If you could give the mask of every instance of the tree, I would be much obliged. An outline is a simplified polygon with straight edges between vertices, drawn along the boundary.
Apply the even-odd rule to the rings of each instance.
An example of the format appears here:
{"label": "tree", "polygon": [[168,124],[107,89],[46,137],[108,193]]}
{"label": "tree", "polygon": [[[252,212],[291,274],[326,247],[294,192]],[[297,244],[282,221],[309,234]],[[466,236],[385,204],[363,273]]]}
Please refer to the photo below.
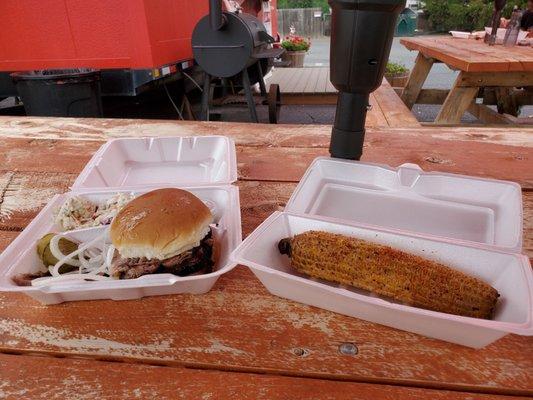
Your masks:
{"label": "tree", "polygon": [[[493,9],[493,0],[425,0],[424,10],[433,31],[444,32],[451,30],[461,30],[466,31],[481,30],[486,26],[490,26]],[[514,6],[517,5],[523,9],[526,4],[526,0],[517,0],[513,1],[508,1],[502,15],[509,18]]]}
{"label": "tree", "polygon": [[286,8],[321,8],[325,12],[329,12],[329,6],[327,0],[278,0],[277,4],[277,8],[281,9]]}

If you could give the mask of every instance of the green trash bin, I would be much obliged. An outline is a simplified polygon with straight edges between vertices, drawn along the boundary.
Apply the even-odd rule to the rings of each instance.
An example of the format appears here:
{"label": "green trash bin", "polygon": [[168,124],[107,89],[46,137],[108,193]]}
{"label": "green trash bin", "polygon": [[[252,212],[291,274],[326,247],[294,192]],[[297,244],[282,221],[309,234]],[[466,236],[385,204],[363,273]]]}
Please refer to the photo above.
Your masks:
{"label": "green trash bin", "polygon": [[416,12],[409,8],[405,8],[399,15],[397,24],[396,29],[395,36],[413,36],[417,28],[417,19],[418,17]]}

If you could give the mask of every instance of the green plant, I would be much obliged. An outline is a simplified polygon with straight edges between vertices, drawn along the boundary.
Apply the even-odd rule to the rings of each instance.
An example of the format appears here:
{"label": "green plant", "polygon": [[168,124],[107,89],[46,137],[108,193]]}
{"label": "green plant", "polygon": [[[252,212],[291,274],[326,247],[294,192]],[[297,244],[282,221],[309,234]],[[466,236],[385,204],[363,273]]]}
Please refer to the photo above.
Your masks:
{"label": "green plant", "polygon": [[[492,15],[494,3],[492,0],[425,0],[423,9],[433,31],[440,32],[445,32],[451,30],[460,30],[467,31],[480,30],[489,25]],[[515,5],[524,8],[526,4],[527,0],[515,0],[507,3],[503,11],[503,16],[508,19]]]}
{"label": "green plant", "polygon": [[281,45],[285,50],[290,51],[308,51],[311,45],[310,39],[309,41],[299,36],[292,35],[286,37],[281,43]]}
{"label": "green plant", "polygon": [[397,75],[402,74],[408,72],[408,70],[403,64],[391,62],[387,62],[385,73],[389,75]]}
{"label": "green plant", "polygon": [[329,13],[329,5],[327,0],[278,0],[277,5],[277,9],[292,8],[321,8],[324,13]]}

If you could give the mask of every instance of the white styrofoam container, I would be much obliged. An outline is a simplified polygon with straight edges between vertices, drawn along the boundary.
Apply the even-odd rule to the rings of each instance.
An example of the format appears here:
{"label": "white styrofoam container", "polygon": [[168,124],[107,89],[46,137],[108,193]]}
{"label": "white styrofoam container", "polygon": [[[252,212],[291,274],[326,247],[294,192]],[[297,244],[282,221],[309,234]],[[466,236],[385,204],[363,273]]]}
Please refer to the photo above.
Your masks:
{"label": "white styrofoam container", "polygon": [[237,180],[236,155],[234,140],[223,136],[198,136],[196,137],[169,137],[125,138],[110,140],[98,150],[75,181],[72,188],[137,187],[144,185],[178,184],[185,186],[195,186],[221,184],[228,184]]}
{"label": "white styrofoam container", "polygon": [[[237,249],[232,256],[236,262],[250,267],[255,274],[270,292],[278,296],[358,318],[454,343],[476,348],[481,348],[509,333],[524,335],[533,335],[532,315],[533,291],[533,278],[530,264],[526,256],[488,248],[480,245],[452,243],[419,235],[400,233],[396,231],[354,224],[347,225],[327,219],[294,214],[287,212],[276,212],[257,228]],[[291,268],[289,258],[279,253],[276,246],[279,240],[310,230],[319,230],[342,234],[387,245],[446,264],[451,267],[481,279],[496,288],[501,295],[493,321],[459,316],[426,310],[388,301],[368,292],[337,284],[305,277]]]}
{"label": "white styrofoam container", "polygon": [[[520,254],[522,242],[522,201],[520,185],[510,182],[435,172],[424,172],[415,164],[405,164],[397,168],[382,165],[327,158],[317,158],[309,167],[288,202],[284,213],[276,213],[261,225],[233,254],[235,261],[250,267],[271,293],[318,307],[459,344],[477,348],[485,346],[510,332],[527,335],[532,335],[532,307],[533,285],[529,260]],[[430,311],[395,303],[368,292],[306,277],[291,269],[289,259],[279,254],[276,245],[279,239],[313,229],[335,232],[385,244],[444,263],[482,279],[496,288],[501,293],[494,321],[475,319]]]}
{"label": "white styrofoam container", "polygon": [[327,158],[317,158],[311,164],[287,204],[285,211],[301,214],[322,216],[345,222],[355,222],[444,238],[454,241],[471,242],[492,246],[520,253],[522,245],[522,198],[520,186],[516,183],[437,172],[425,172],[413,164],[404,164],[396,169],[383,165]]}
{"label": "white styrofoam container", "polygon": [[[76,181],[71,192],[55,196],[48,204],[0,256],[0,290],[22,292],[46,304],[80,300],[111,299],[115,300],[132,299],[156,295],[184,293],[200,294],[210,290],[220,275],[234,268],[236,264],[230,259],[230,254],[242,240],[239,194],[238,187],[232,185],[237,175],[235,145],[231,139],[221,136],[204,137],[150,138],[118,139],[109,141],[98,150]],[[170,274],[151,274],[136,279],[92,282],[59,282],[37,287],[21,287],[14,284],[10,278],[18,273],[37,272],[40,262],[36,253],[36,243],[45,233],[62,231],[54,222],[54,211],[70,196],[81,196],[97,203],[104,202],[118,192],[125,192],[137,195],[162,187],[178,187],[192,192],[209,206],[218,225],[214,230],[221,253],[212,273],[181,277]],[[66,234],[77,240],[89,240],[101,234],[106,227],[72,230]]]}
{"label": "white styrofoam container", "polygon": [[[37,272],[40,264],[35,248],[37,240],[49,232],[56,232],[60,229],[53,223],[53,213],[69,196],[78,195],[97,202],[104,201],[116,194],[116,190],[80,193],[74,192],[55,196],[50,202],[0,256],[0,290],[22,292],[46,304],[60,303],[67,301],[104,299],[123,300],[156,295],[186,293],[200,294],[210,290],[219,276],[233,269],[237,265],[230,258],[230,254],[242,240],[238,188],[234,186],[216,187],[205,186],[200,188],[183,188],[194,194],[210,207],[215,218],[217,242],[220,246],[220,255],[213,273],[181,277],[170,274],[151,274],[136,279],[107,281],[72,283],[68,282],[54,283],[47,286],[31,287],[16,286],[10,278],[19,273]],[[101,234],[107,227],[97,227],[70,231],[66,234],[76,240],[90,240]],[[145,189],[127,192],[137,195],[156,188]]]}
{"label": "white styrofoam container", "polygon": [[453,37],[465,39],[469,39],[470,38],[472,34],[470,32],[460,31],[449,31],[449,32],[452,36]]}

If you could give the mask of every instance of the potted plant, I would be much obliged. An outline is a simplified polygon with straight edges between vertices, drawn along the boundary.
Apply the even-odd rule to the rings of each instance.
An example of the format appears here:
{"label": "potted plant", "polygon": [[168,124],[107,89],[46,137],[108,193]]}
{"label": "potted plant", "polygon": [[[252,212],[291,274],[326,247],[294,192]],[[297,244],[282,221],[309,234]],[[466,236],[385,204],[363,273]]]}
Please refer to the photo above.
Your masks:
{"label": "potted plant", "polygon": [[282,55],[282,60],[290,62],[289,67],[303,67],[305,55],[309,49],[311,45],[310,39],[306,39],[302,37],[294,35],[289,35],[281,42],[281,46],[286,50]]}
{"label": "potted plant", "polygon": [[385,77],[392,87],[404,87],[406,83],[409,76],[410,70],[402,64],[390,62],[386,64]]}

